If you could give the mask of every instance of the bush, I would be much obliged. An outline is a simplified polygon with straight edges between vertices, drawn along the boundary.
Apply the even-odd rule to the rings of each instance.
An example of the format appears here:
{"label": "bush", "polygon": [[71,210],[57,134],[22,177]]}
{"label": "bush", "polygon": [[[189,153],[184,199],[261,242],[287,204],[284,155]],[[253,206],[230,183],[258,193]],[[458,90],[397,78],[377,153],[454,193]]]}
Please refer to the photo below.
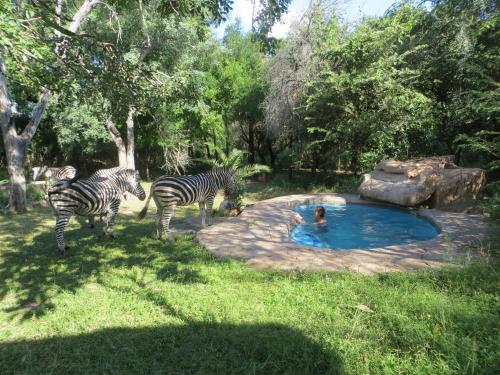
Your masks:
{"label": "bush", "polygon": [[29,185],[27,189],[27,199],[29,202],[33,202],[44,201],[45,199],[45,195],[46,195],[44,191],[38,187],[31,185]]}
{"label": "bush", "polygon": [[7,206],[9,199],[9,192],[6,190],[0,189],[0,207],[4,207]]}

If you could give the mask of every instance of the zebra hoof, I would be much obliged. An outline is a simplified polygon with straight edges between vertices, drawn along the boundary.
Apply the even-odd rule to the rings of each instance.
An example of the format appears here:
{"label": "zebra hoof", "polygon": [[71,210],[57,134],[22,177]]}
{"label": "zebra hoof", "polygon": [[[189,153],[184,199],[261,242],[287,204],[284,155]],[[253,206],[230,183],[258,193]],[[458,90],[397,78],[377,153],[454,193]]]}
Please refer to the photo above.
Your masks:
{"label": "zebra hoof", "polygon": [[70,249],[70,247],[66,245],[63,249],[58,248],[60,254],[63,255]]}
{"label": "zebra hoof", "polygon": [[109,238],[114,240],[115,239],[117,238],[115,234],[109,234]]}

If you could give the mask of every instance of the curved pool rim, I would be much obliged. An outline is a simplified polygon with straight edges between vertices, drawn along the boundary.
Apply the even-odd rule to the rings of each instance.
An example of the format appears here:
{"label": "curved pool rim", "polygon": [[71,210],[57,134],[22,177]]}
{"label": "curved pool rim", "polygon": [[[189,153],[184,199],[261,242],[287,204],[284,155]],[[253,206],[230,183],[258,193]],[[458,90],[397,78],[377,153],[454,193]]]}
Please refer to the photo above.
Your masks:
{"label": "curved pool rim", "polygon": [[[359,249],[362,250],[373,250],[381,247],[409,245],[413,243],[429,241],[440,235],[441,229],[437,223],[429,217],[419,214],[418,210],[413,209],[390,204],[380,203],[371,201],[365,202],[353,202],[347,201],[344,203],[329,203],[327,202],[311,204],[300,204],[296,205],[291,209],[296,213],[297,213],[304,222],[294,224],[289,232],[291,241],[302,246],[310,246],[317,248],[326,249],[330,251],[351,251]],[[430,225],[435,232],[431,237],[423,239],[416,238],[415,240],[398,242],[397,238],[394,242],[388,243],[382,246],[355,246],[349,247],[335,246],[332,244],[327,244],[328,241],[322,240],[321,236],[316,236],[318,234],[310,233],[311,236],[318,240],[318,245],[305,243],[294,237],[298,237],[297,231],[303,224],[314,225],[314,223],[306,222],[305,219],[298,210],[299,208],[308,207],[313,209],[319,205],[327,206],[327,213],[328,211],[328,206],[360,206],[372,208],[383,208],[392,211],[400,212],[405,215],[409,215],[414,216],[417,220],[425,222],[425,224]],[[347,221],[349,218],[345,217]],[[429,235],[424,236],[428,237]]]}
{"label": "curved pool rim", "polygon": [[[335,251],[325,248],[301,245],[292,241],[289,236],[290,229],[302,218],[292,210],[296,205],[309,204],[315,205],[330,203],[334,204],[357,203],[380,205],[394,208],[394,205],[364,199],[352,194],[323,193],[285,195],[261,201],[246,207],[240,216],[233,218],[215,218],[215,225],[198,230],[196,240],[214,255],[223,258],[228,257],[244,260],[249,266],[262,269],[333,271],[347,269],[366,274],[391,271],[408,271],[424,268],[434,268],[441,267],[456,258],[470,253],[470,244],[485,246],[490,239],[493,231],[484,216],[422,208],[412,210],[438,227],[441,231],[434,239],[403,245],[388,246],[370,250],[358,249],[347,251]],[[187,220],[199,225],[199,216]]]}

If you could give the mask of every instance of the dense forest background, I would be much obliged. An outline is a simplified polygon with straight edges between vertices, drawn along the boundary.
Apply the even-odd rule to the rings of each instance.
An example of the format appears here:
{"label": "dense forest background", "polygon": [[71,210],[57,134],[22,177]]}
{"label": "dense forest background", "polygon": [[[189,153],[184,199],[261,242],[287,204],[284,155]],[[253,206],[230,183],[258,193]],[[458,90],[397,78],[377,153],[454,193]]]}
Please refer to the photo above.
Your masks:
{"label": "dense forest background", "polygon": [[[193,1],[167,2],[152,0],[109,1],[94,9],[82,22],[77,33],[61,26],[70,21],[47,4],[57,3],[70,14],[78,9],[79,1],[43,2],[18,2],[20,9],[12,11],[12,1],[0,0],[0,42],[7,72],[9,95],[15,104],[11,119],[20,133],[29,122],[43,86],[50,86],[52,93],[39,127],[27,149],[25,169],[40,165],[60,166],[70,164],[86,175],[99,168],[126,165],[138,168],[147,180],[164,173],[190,173],[200,169],[200,159],[216,159],[236,148],[245,151],[249,163],[268,164],[274,171],[306,169],[326,172],[339,170],[357,173],[369,170],[381,159],[453,154],[460,165],[488,168],[492,182],[499,167],[500,59],[500,21],[498,3],[494,0],[397,1],[382,17],[363,19],[355,24],[347,24],[339,18],[334,1],[313,1],[304,16],[293,25],[287,39],[279,40],[267,37],[269,28],[285,12],[290,1],[265,1],[250,32],[244,32],[238,22],[228,27],[222,40],[215,39],[211,26],[225,17],[231,1],[200,2]],[[6,166],[5,145],[0,145],[0,168]]]}

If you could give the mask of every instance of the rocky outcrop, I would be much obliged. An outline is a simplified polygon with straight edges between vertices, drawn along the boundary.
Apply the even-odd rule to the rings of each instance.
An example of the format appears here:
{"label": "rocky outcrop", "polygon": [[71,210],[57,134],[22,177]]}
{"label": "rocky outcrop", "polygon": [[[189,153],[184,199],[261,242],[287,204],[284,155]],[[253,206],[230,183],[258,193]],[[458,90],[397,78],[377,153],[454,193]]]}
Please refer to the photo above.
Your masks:
{"label": "rocky outcrop", "polygon": [[459,210],[465,206],[468,200],[475,198],[485,183],[485,174],[482,169],[474,168],[461,168],[453,164],[453,156],[442,156],[402,161],[388,160],[380,162],[371,173],[365,175],[364,180],[359,188],[360,197],[383,201],[409,207],[413,207],[424,204],[432,208]]}

